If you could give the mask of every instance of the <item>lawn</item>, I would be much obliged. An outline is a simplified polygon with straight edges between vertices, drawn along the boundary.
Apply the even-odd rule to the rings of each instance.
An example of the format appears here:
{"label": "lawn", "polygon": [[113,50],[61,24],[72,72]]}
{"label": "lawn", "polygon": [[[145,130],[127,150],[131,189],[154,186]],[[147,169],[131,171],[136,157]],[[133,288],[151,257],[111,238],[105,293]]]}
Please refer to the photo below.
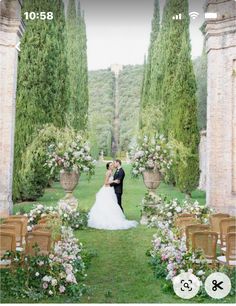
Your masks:
{"label": "lawn", "polygon": [[[123,231],[108,231],[88,229],[76,232],[76,235],[84,245],[88,249],[96,252],[97,256],[93,258],[91,265],[88,270],[88,275],[86,283],[90,286],[90,292],[82,298],[82,302],[87,303],[187,303],[191,302],[196,303],[215,303],[216,300],[195,298],[191,300],[184,301],[179,298],[173,293],[163,291],[163,281],[154,278],[150,267],[148,264],[148,258],[145,254],[147,250],[151,245],[151,238],[156,229],[149,229],[144,226],[139,225],[137,228]],[[126,166],[125,192],[123,198],[123,205],[127,219],[140,220],[140,209],[139,205],[145,192],[145,188],[141,180],[132,179],[130,175],[130,166]],[[79,200],[79,206],[84,209],[88,209],[92,206],[95,199],[95,195],[103,183],[105,166],[100,164],[96,170],[96,174],[88,183],[86,177],[82,176],[78,187],[74,194]],[[45,194],[38,202],[47,205],[55,205],[59,199],[63,197],[63,191],[57,182],[51,189],[46,190]],[[175,188],[162,184],[157,193],[173,198],[184,199],[184,195]],[[194,200],[198,200],[201,204],[205,204],[205,193],[196,190],[193,194]],[[14,211],[16,212],[23,208],[27,211],[32,207],[33,203],[20,203],[14,206]],[[59,298],[42,302],[70,302]],[[227,303],[234,302],[234,298],[226,298],[223,302]]]}

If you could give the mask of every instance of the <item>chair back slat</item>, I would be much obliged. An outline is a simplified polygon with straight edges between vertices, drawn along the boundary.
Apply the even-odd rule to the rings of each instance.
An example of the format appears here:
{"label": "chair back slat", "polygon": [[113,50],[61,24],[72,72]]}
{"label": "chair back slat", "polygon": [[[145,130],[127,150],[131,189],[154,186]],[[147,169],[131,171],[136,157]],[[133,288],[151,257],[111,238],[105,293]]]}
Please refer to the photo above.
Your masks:
{"label": "chair back slat", "polygon": [[199,250],[203,250],[202,251],[207,259],[215,260],[216,258],[216,250],[217,246],[218,234],[217,232],[207,231],[197,231],[199,232],[194,232],[192,235],[192,247],[193,251]]}
{"label": "chair back slat", "polygon": [[51,235],[49,232],[41,231],[35,231],[31,233],[27,233],[26,238],[26,254],[33,255],[35,255],[38,251],[38,254],[44,255],[48,255],[51,249]]}
{"label": "chair back slat", "polygon": [[227,233],[234,232],[236,232],[236,225],[230,225],[232,226],[228,226],[227,231]]}
{"label": "chair back slat", "polygon": [[15,235],[11,232],[6,231],[8,230],[0,229],[0,257],[2,258],[6,251],[15,251],[16,249],[16,239]]}
{"label": "chair back slat", "polygon": [[16,229],[15,225],[3,224],[0,225],[0,230],[6,231],[14,234],[15,236],[16,234]]}
{"label": "chair back slat", "polygon": [[45,223],[40,223],[42,224],[36,224],[33,228],[32,230],[33,232],[38,231],[43,231],[48,232],[50,233],[52,228],[51,226]]}
{"label": "chair back slat", "polygon": [[230,261],[236,261],[236,234],[235,232],[233,233],[228,233],[226,237],[226,258],[227,264],[230,264]]}
{"label": "chair back slat", "polygon": [[16,242],[19,243],[20,246],[22,246],[23,231],[24,223],[22,220],[18,219],[6,219],[3,224],[6,224],[15,226],[16,232],[15,230],[16,236]]}
{"label": "chair back slat", "polygon": [[212,214],[210,217],[211,230],[217,232],[219,235],[220,231],[220,221],[223,219],[228,218],[231,216],[228,214],[222,213],[218,213],[216,214]]}
{"label": "chair back slat", "polygon": [[228,231],[228,227],[231,226],[236,226],[236,219],[233,217],[229,217],[231,218],[227,218],[221,219],[220,224],[220,235],[221,247],[224,247],[226,243],[226,236]]}
{"label": "chair back slat", "polygon": [[201,231],[209,231],[210,229],[210,225],[198,224],[190,224],[192,225],[187,225],[185,230],[186,236],[186,246],[188,250],[192,244],[192,236],[194,232]]}
{"label": "chair back slat", "polygon": [[187,213],[182,213],[177,215],[179,216],[176,218],[180,218],[185,217],[183,218],[188,217],[196,218],[196,215],[195,214]]}

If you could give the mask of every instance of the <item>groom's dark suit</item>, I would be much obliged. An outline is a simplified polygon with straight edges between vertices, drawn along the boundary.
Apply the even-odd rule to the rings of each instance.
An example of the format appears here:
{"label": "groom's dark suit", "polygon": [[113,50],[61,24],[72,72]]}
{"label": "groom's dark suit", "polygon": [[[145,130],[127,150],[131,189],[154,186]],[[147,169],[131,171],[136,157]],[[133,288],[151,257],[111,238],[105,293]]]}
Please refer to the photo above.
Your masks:
{"label": "groom's dark suit", "polygon": [[111,183],[110,186],[113,187],[114,187],[118,202],[119,205],[122,210],[123,211],[124,211],[122,205],[122,201],[123,185],[123,181],[125,177],[125,173],[123,169],[122,168],[118,168],[120,169],[117,169],[114,175],[114,180],[119,180],[119,183]]}

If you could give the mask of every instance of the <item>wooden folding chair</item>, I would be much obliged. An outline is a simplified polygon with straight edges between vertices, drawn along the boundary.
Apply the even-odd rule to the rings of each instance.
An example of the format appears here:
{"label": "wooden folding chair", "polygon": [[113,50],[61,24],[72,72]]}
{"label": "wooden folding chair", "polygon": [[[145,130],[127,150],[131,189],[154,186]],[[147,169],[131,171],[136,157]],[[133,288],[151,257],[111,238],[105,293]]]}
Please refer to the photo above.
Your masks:
{"label": "wooden folding chair", "polygon": [[230,216],[229,214],[221,213],[218,213],[210,215],[210,220],[211,230],[217,232],[220,236],[220,222],[222,219],[229,218]]}
{"label": "wooden folding chair", "polygon": [[35,232],[27,233],[26,238],[26,254],[29,255],[37,255],[35,254],[44,255],[48,255],[51,250],[51,234],[47,232],[39,231],[33,231]]}
{"label": "wooden folding chair", "polygon": [[202,251],[208,262],[210,264],[214,263],[216,259],[216,252],[217,246],[218,234],[217,232],[207,231],[197,231],[192,234],[192,249],[193,251],[200,250]]}
{"label": "wooden folding chair", "polygon": [[2,258],[8,250],[9,251],[15,251],[16,249],[16,238],[15,234],[6,230],[2,229],[0,229],[0,268],[5,268],[10,266],[11,262],[10,260],[2,259]]}
{"label": "wooden folding chair", "polygon": [[15,230],[16,236],[16,241],[17,247],[19,247],[23,248],[23,242],[22,244],[23,239],[23,235],[24,221],[19,219],[8,219],[7,217],[7,219],[3,221],[5,222],[2,224],[6,224],[15,226],[16,232]]}
{"label": "wooden folding chair", "polygon": [[233,268],[236,267],[236,234],[235,232],[231,233],[233,232],[226,234],[226,255],[217,257],[217,261],[218,260],[220,264],[226,265]]}
{"label": "wooden folding chair", "polygon": [[177,217],[175,221],[175,224],[176,226],[179,230],[181,235],[184,235],[185,234],[185,230],[188,225],[197,224],[201,222],[196,218],[190,217]]}
{"label": "wooden folding chair", "polygon": [[192,235],[194,232],[205,231],[209,231],[210,229],[210,225],[196,224],[190,224],[192,225],[187,225],[185,230],[186,238],[186,246],[188,250],[192,244]]}
{"label": "wooden folding chair", "polygon": [[236,226],[236,219],[233,217],[228,217],[230,218],[221,219],[220,224],[220,236],[221,250],[223,253],[223,255],[226,251],[226,236],[228,231],[228,227],[231,226]]}

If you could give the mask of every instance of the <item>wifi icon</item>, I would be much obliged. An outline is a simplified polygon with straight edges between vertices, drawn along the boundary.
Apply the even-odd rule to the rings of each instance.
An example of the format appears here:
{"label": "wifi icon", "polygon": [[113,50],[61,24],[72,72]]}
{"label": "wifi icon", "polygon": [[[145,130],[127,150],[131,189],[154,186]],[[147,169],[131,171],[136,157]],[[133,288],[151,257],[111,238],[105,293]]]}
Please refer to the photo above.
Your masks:
{"label": "wifi icon", "polygon": [[190,12],[189,15],[194,21],[199,15],[199,13],[197,12]]}

